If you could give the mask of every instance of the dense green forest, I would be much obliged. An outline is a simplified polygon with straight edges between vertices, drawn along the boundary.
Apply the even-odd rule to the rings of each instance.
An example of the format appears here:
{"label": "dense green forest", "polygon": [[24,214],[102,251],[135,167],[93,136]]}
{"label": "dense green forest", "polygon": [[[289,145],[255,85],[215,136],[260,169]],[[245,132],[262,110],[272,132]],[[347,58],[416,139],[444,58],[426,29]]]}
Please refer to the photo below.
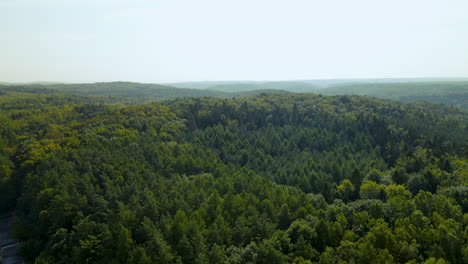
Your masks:
{"label": "dense green forest", "polygon": [[460,264],[468,261],[468,111],[452,106],[426,102],[405,103],[360,96],[330,96],[307,94],[263,94],[237,98],[184,98],[144,103],[145,97],[129,99],[124,95],[73,93],[47,87],[4,87],[0,92],[0,213],[13,212],[16,218],[15,233],[22,245],[21,253],[27,262],[36,263],[338,263],[391,263]]}

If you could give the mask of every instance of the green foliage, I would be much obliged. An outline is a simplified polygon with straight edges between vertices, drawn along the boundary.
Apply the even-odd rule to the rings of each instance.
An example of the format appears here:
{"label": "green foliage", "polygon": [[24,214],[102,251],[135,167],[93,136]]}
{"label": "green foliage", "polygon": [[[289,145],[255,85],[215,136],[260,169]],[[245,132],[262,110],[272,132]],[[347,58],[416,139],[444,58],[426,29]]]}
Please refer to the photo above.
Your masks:
{"label": "green foliage", "polygon": [[10,89],[0,99],[0,186],[1,212],[14,210],[18,220],[15,231],[22,244],[21,252],[27,261],[41,263],[450,263],[465,263],[467,258],[468,203],[467,190],[467,114],[463,110],[431,104],[405,104],[355,96],[267,95],[236,99],[197,98],[173,100],[162,103],[129,105],[110,103],[99,97],[77,97],[54,93],[31,96],[29,89],[21,96]]}

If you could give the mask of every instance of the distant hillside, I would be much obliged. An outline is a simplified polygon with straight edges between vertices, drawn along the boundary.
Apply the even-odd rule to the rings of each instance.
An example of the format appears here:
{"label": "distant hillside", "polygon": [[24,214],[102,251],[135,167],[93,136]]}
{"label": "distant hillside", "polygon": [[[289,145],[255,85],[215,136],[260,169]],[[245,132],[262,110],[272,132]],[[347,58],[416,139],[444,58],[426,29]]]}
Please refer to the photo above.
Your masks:
{"label": "distant hillside", "polygon": [[179,88],[156,84],[150,84],[127,82],[107,82],[105,83],[77,84],[57,85],[48,86],[48,88],[56,89],[65,92],[70,92],[91,95],[107,95],[114,96],[137,97],[156,97],[160,98],[175,97],[186,97],[209,96],[221,96],[224,94],[218,91],[202,90]]}
{"label": "distant hillside", "polygon": [[468,80],[463,78],[421,78],[405,79],[339,79],[317,80],[285,81],[245,81],[237,82],[233,81],[221,82],[196,82],[172,83],[173,86],[180,87],[198,89],[206,89],[227,92],[243,92],[257,90],[280,90],[298,93],[317,93],[327,95],[339,95],[343,94],[356,95],[363,95],[388,99],[402,101],[417,101],[422,100],[448,104],[463,108],[468,109]]}
{"label": "distant hillside", "polygon": [[[285,90],[263,89],[234,92],[217,91],[213,90],[180,88],[155,84],[149,84],[126,82],[109,82],[107,83],[66,84],[57,84],[43,85],[39,84],[23,85],[0,85],[0,96],[10,96],[14,97],[25,96],[37,96],[46,97],[60,94],[62,97],[66,97],[74,102],[88,101],[101,102],[137,103],[153,101],[162,99],[177,98],[200,97],[221,97],[225,98],[254,96],[263,93],[274,94],[289,93]],[[58,99],[54,96],[52,100]]]}
{"label": "distant hillside", "polygon": [[232,92],[261,89],[280,89],[295,92],[309,92],[318,88],[324,88],[336,86],[356,84],[367,84],[371,83],[375,84],[388,83],[407,83],[430,82],[443,82],[464,81],[468,81],[468,78],[382,78],[378,79],[325,79],[303,80],[266,81],[205,81],[185,82],[167,83],[166,85],[183,88],[201,89],[220,90]]}
{"label": "distant hillside", "polygon": [[[369,83],[355,83],[366,80],[344,80],[279,81],[269,82],[211,82],[173,83],[174,86],[128,82],[116,82],[73,84],[34,84],[0,85],[0,95],[18,95],[18,93],[36,94],[50,94],[59,93],[63,95],[73,96],[77,99],[76,95],[91,97],[98,101],[136,103],[146,102],[169,98],[207,97],[222,97],[226,98],[237,97],[246,97],[264,93],[275,94],[291,92],[296,93],[315,93],[327,95],[339,95],[343,94],[356,95],[363,95],[401,101],[417,101],[422,100],[448,104],[463,108],[468,109],[468,81],[438,81],[414,82],[420,79],[391,79],[396,81],[392,83],[386,82],[390,79],[384,79],[367,80]],[[347,82],[356,82],[352,84]],[[193,87],[188,88],[180,86]]]}
{"label": "distant hillside", "polygon": [[232,98],[239,97],[247,97],[260,95],[269,94],[273,95],[274,94],[278,94],[276,95],[283,94],[293,93],[285,90],[271,89],[258,89],[260,90],[245,91],[241,92],[229,93],[230,96],[228,97],[234,97]]}
{"label": "distant hillside", "polygon": [[320,87],[310,83],[302,82],[297,82],[293,81],[289,82],[285,81],[283,82],[271,82],[249,83],[226,84],[222,84],[208,87],[207,89],[220,91],[231,92],[237,92],[257,90],[270,90],[274,89],[279,90],[283,90],[291,92],[312,92]]}
{"label": "distant hillside", "polygon": [[183,88],[204,89],[220,91],[227,92],[240,92],[258,90],[283,90],[291,92],[311,92],[319,88],[316,84],[305,81],[270,81],[266,82],[250,81],[246,81],[244,82],[214,82],[172,83],[170,85]]}
{"label": "distant hillside", "polygon": [[468,82],[464,81],[452,82],[430,82],[408,83],[372,83],[364,84],[344,85],[321,89],[315,92],[326,95],[363,95],[402,101],[416,101],[423,100],[454,105],[463,108],[468,109]]}
{"label": "distant hillside", "polygon": [[12,85],[0,87],[0,91],[5,91],[27,93],[37,93],[42,94],[53,93],[74,94],[96,96],[108,96],[128,98],[139,99],[139,101],[145,101],[157,98],[182,98],[189,97],[212,96],[223,96],[225,93],[218,91],[178,88],[155,84],[148,84],[125,82],[108,82],[106,83],[67,84],[37,85],[39,84],[29,85]]}

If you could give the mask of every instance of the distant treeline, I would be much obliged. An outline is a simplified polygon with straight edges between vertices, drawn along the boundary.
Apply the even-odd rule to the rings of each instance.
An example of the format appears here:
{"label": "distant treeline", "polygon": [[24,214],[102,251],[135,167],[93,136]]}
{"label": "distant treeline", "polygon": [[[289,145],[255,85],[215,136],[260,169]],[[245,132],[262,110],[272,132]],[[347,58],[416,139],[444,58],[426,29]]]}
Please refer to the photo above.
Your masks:
{"label": "distant treeline", "polygon": [[0,94],[19,92],[20,93],[47,94],[56,93],[108,97],[105,101],[110,101],[131,104],[146,102],[151,102],[162,99],[173,98],[201,97],[208,96],[226,98],[253,96],[264,93],[273,94],[296,93],[312,93],[328,95],[361,95],[408,102],[413,101],[425,101],[448,104],[463,108],[468,109],[468,81],[433,80],[424,82],[397,80],[384,80],[369,83],[364,80],[333,80],[311,81],[287,81],[265,82],[209,82],[175,83],[170,86],[155,84],[149,84],[125,82],[94,83],[84,84],[36,84],[0,85]]}
{"label": "distant treeline", "polygon": [[318,93],[328,95],[363,95],[402,101],[418,101],[423,100],[433,102],[448,104],[463,108],[468,109],[468,82],[426,82],[422,83],[388,83],[366,84],[344,85],[317,90]]}

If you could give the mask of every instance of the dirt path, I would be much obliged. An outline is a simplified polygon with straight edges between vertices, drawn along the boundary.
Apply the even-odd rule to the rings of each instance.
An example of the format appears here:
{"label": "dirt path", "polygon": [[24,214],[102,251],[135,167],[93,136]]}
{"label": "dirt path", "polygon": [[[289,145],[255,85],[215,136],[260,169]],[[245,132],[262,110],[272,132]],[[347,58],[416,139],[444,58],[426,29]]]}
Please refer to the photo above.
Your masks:
{"label": "dirt path", "polygon": [[21,258],[16,255],[17,251],[19,247],[19,242],[13,238],[11,231],[12,227],[13,216],[0,217],[0,263],[5,264],[22,264],[23,262]]}

